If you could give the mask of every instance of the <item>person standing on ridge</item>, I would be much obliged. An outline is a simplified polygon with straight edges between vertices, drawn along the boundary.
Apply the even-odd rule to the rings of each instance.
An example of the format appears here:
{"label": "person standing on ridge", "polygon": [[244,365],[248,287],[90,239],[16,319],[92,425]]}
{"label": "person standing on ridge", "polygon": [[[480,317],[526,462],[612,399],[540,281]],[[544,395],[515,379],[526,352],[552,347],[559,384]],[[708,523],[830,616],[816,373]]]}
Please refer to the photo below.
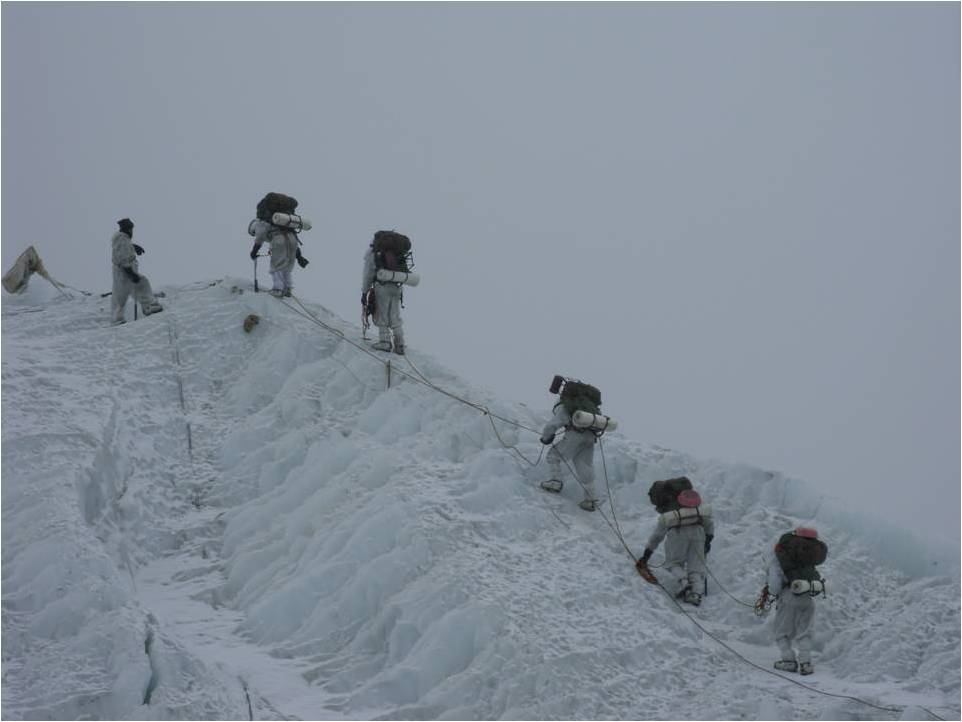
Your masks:
{"label": "person standing on ridge", "polygon": [[137,257],[145,252],[142,247],[132,242],[134,224],[128,217],[117,221],[119,229],[111,238],[112,283],[112,293],[111,304],[113,325],[125,324],[125,307],[129,296],[133,294],[136,303],[140,303],[145,316],[162,311],[163,307],[157,302],[148,279],[140,274]]}
{"label": "person standing on ridge", "polygon": [[401,314],[403,303],[403,285],[416,286],[420,277],[410,271],[414,268],[410,238],[395,231],[376,231],[372,241],[364,256],[362,275],[362,317],[373,315],[374,324],[378,327],[379,340],[371,346],[378,351],[392,351],[402,356],[405,352],[405,344]]}
{"label": "person standing on ridge", "polygon": [[671,577],[673,581],[666,590],[690,604],[697,606],[701,604],[705,580],[705,556],[709,553],[714,535],[714,525],[710,505],[702,503],[700,495],[692,489],[691,481],[685,476],[654,482],[648,493],[659,514],[657,525],[647,541],[644,553],[637,563],[638,570],[646,577],[648,561],[661,542],[665,540],[665,570]]}
{"label": "person standing on ridge", "polygon": [[[767,580],[757,604],[757,608],[765,608],[769,600],[774,598],[776,606],[774,625],[774,636],[782,657],[774,663],[775,669],[808,675],[814,672],[811,657],[812,635],[815,612],[815,597],[825,592],[825,584],[816,567],[826,561],[828,550],[827,545],[819,539],[817,531],[811,528],[800,527],[782,535],[774,547],[774,556],[767,571]],[[793,642],[797,649],[797,656],[793,648]]]}
{"label": "person standing on ridge", "polygon": [[[563,487],[561,465],[564,460],[584,491],[584,498],[578,505],[586,511],[595,511],[598,503],[595,491],[593,457],[595,445],[605,430],[616,428],[615,422],[600,413],[601,400],[600,391],[592,385],[559,376],[555,376],[549,389],[551,393],[560,393],[560,398],[553,408],[553,417],[545,426],[540,440],[542,444],[551,446],[547,457],[552,477],[540,483],[541,488],[552,493],[560,493]],[[555,434],[563,427],[566,431],[561,441],[554,445]]]}
{"label": "person standing on ridge", "polygon": [[248,225],[248,234],[254,237],[254,245],[249,255],[256,262],[261,247],[266,241],[270,248],[270,272],[272,279],[272,287],[270,294],[276,297],[290,297],[292,293],[292,271],[295,261],[303,268],[310,262],[301,255],[298,231],[311,229],[311,224],[309,220],[294,213],[298,203],[296,199],[279,193],[269,193],[257,204],[256,213],[257,217]]}

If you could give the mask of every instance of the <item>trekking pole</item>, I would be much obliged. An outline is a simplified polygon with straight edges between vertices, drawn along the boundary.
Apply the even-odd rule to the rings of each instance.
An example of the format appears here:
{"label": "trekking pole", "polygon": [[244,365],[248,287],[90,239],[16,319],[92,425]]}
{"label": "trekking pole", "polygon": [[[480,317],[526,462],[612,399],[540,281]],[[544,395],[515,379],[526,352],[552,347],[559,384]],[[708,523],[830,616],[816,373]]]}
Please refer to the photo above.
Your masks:
{"label": "trekking pole", "polygon": [[257,277],[257,260],[259,257],[259,255],[253,259],[254,269],[254,291],[255,293],[259,292],[258,282]]}

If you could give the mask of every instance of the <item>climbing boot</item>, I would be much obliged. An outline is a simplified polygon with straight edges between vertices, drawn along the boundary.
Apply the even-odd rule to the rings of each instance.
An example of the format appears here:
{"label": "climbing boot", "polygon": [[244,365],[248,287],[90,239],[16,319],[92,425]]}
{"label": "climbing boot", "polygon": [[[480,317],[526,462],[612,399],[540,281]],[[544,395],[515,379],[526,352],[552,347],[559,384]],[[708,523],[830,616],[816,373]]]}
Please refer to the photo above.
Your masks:
{"label": "climbing boot", "polygon": [[802,675],[809,675],[813,673],[813,667],[811,662],[802,662],[799,666],[799,673]]}
{"label": "climbing boot", "polygon": [[798,672],[798,663],[794,660],[779,660],[774,663],[774,668],[780,671],[791,672]]}
{"label": "climbing boot", "polygon": [[540,487],[544,490],[553,493],[560,493],[563,487],[563,482],[558,479],[550,479],[545,481],[541,482]]}
{"label": "climbing boot", "polygon": [[593,499],[587,498],[579,502],[579,507],[584,510],[591,512],[595,511],[597,507],[597,502]]}
{"label": "climbing boot", "polygon": [[690,589],[688,589],[685,593],[683,600],[685,602],[691,604],[695,606],[700,606],[702,599],[702,595]]}

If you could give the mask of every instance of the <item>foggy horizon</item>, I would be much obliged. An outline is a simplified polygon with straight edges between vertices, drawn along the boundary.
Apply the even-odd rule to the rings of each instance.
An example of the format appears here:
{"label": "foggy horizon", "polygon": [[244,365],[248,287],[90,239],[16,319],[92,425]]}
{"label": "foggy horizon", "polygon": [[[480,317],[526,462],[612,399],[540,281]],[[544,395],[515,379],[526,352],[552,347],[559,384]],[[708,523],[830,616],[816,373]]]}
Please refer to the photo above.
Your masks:
{"label": "foggy horizon", "polygon": [[948,540],[959,540],[960,470],[960,120],[959,5],[934,3],[532,4],[3,3],[2,271],[33,243],[55,279],[98,293],[110,290],[109,240],[122,216],[133,218],[142,271],[156,288],[227,276],[251,278],[249,223],[258,200],[269,190],[293,195],[314,229],[300,234],[310,266],[294,269],[294,292],[358,324],[362,254],[378,228],[395,228],[411,237],[421,285],[405,292],[406,343],[501,397],[546,410],[554,403],[547,389],[554,373],[595,383],[624,436],[707,458],[741,461],[799,478],[861,511]]}

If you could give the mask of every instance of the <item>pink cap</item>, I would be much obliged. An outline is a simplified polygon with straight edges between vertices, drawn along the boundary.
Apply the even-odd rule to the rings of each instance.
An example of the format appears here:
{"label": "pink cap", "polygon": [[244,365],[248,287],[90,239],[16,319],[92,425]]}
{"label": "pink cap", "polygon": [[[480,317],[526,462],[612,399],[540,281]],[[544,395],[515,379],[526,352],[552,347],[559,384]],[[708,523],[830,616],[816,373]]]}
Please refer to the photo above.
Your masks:
{"label": "pink cap", "polygon": [[701,503],[700,495],[695,490],[683,490],[678,495],[677,500],[680,506],[690,508],[698,507]]}
{"label": "pink cap", "polygon": [[813,528],[799,527],[794,530],[795,535],[801,537],[814,539],[818,539],[818,532]]}

